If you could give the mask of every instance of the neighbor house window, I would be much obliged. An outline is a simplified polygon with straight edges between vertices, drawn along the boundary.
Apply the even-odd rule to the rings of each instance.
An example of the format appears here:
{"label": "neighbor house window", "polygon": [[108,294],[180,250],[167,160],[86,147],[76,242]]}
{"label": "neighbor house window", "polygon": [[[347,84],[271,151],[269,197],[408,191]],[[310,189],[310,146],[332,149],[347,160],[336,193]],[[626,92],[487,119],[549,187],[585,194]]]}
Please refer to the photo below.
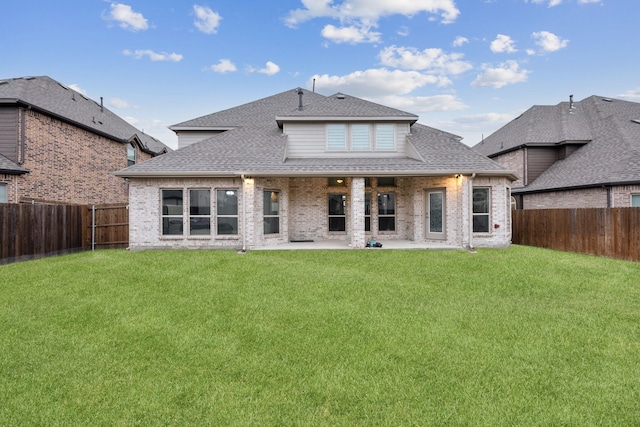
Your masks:
{"label": "neighbor house window", "polygon": [[133,143],[129,143],[127,147],[127,157],[128,163],[127,161],[127,166],[131,166],[135,164],[136,162],[136,152],[135,147]]}
{"label": "neighbor house window", "polygon": [[189,222],[190,226],[189,231],[189,235],[210,235],[211,225],[211,195],[209,189],[193,189],[189,191]]}
{"label": "neighbor house window", "polygon": [[391,193],[384,193],[378,195],[378,231],[395,231],[395,194]]}
{"label": "neighbor house window", "polygon": [[328,194],[328,216],[329,230],[330,232],[341,231],[346,231],[346,195],[342,194]]}
{"label": "neighbor house window", "polygon": [[346,124],[327,124],[327,150],[346,150]]}
{"label": "neighbor house window", "polygon": [[183,235],[183,189],[165,189],[161,190],[162,218],[162,235]]}
{"label": "neighbor house window", "polygon": [[490,206],[490,188],[473,188],[473,232],[489,232]]}
{"label": "neighbor house window", "polygon": [[371,148],[370,137],[370,126],[367,124],[351,124],[351,148],[354,150],[368,150]]}
{"label": "neighbor house window", "polygon": [[264,234],[276,234],[280,233],[279,225],[280,201],[280,193],[276,191],[264,191],[263,196],[263,210],[264,230]]}
{"label": "neighbor house window", "polygon": [[376,124],[376,150],[395,150],[395,125],[391,124]]}
{"label": "neighbor house window", "polygon": [[635,194],[631,195],[631,206],[634,207],[640,207],[640,194]]}
{"label": "neighbor house window", "polygon": [[225,189],[223,190],[217,190],[217,201],[216,205],[217,221],[217,235],[238,235],[238,194],[237,190],[231,189]]}
{"label": "neighbor house window", "polygon": [[365,223],[365,231],[369,232],[370,230],[371,232],[371,193],[365,193],[365,211],[364,215]]}
{"label": "neighbor house window", "polygon": [[0,183],[0,203],[7,203],[8,201],[7,184],[5,183]]}

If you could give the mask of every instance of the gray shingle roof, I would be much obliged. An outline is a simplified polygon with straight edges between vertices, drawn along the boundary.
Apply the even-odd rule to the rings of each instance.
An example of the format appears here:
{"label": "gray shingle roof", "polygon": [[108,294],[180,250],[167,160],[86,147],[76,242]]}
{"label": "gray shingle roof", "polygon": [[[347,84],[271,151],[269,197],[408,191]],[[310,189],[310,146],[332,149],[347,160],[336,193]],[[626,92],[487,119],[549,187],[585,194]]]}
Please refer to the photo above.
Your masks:
{"label": "gray shingle roof", "polygon": [[9,174],[14,175],[27,173],[29,170],[25,169],[1,154],[0,155],[0,173],[5,174]]}
{"label": "gray shingle roof", "polygon": [[[461,143],[460,137],[419,124],[413,124],[408,139],[419,156],[396,158],[328,158],[296,159],[286,158],[286,138],[275,119],[288,114],[297,114],[298,96],[295,89],[250,103],[174,125],[170,128],[203,128],[228,127],[233,129],[164,155],[119,171],[116,175],[128,177],[141,176],[236,176],[241,173],[252,175],[278,175],[282,176],[344,174],[415,174],[430,175],[473,172],[513,176],[498,164]],[[418,116],[348,96],[343,99],[332,99],[304,90],[305,113],[314,114],[325,117],[335,102],[346,107],[336,113],[342,116],[348,114],[352,117],[388,117],[392,115],[412,123]]]}
{"label": "gray shingle roof", "polygon": [[123,142],[131,141],[135,136],[139,139],[144,149],[153,154],[158,154],[164,151],[171,151],[168,147],[160,141],[142,132],[105,107],[70,88],[46,76],[26,77],[0,80],[0,103],[12,103],[21,102],[73,123]]}
{"label": "gray shingle roof", "polygon": [[525,188],[513,192],[528,192],[611,184],[640,183],[640,123],[634,121],[640,121],[640,103],[626,101],[598,96],[592,96],[575,103],[575,107],[570,114],[569,103],[561,103],[555,106],[534,106],[521,116],[503,127],[473,148],[489,156],[525,145],[551,145],[570,140],[588,142],[566,159],[558,161]]}

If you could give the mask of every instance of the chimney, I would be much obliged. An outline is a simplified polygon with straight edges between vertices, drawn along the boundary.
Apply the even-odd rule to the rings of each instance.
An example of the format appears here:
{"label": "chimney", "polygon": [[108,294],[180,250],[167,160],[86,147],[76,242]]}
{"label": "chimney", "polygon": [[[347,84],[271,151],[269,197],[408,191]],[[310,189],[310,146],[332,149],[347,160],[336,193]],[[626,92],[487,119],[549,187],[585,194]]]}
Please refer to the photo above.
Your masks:
{"label": "chimney", "polygon": [[303,109],[303,92],[301,88],[298,88],[297,95],[298,93],[299,99],[298,111],[302,111]]}

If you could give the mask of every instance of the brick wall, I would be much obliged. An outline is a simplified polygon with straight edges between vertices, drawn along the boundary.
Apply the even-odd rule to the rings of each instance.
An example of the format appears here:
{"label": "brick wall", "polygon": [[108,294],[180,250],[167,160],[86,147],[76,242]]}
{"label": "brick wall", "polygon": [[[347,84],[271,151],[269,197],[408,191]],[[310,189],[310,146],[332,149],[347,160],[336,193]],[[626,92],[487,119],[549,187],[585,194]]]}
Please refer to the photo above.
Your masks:
{"label": "brick wall", "polygon": [[[604,186],[595,188],[581,189],[529,194],[524,195],[523,200],[523,209],[546,209],[595,208],[607,208],[607,190]],[[640,185],[634,186],[615,186],[610,188],[610,195],[611,207],[629,207],[631,204],[631,194],[640,194]]]}
{"label": "brick wall", "polygon": [[[364,222],[364,218],[355,218],[354,193],[362,194],[363,179],[346,178],[346,185],[337,187],[329,186],[327,178],[259,178],[243,181],[239,178],[201,178],[197,179],[130,179],[130,249],[185,247],[203,248],[214,247],[241,248],[244,244],[249,250],[255,246],[275,245],[293,240],[342,240],[360,246],[363,237],[356,233],[354,241],[350,232]],[[446,192],[446,241],[433,240],[433,244],[447,244],[453,246],[461,246],[469,240],[468,177],[423,177],[418,178],[396,178],[396,187],[376,187],[376,180],[372,179],[373,186],[364,188],[364,192],[371,193],[371,232],[365,232],[365,239],[429,241],[424,238],[425,220],[425,189],[445,188]],[[186,232],[180,236],[161,236],[160,192],[162,188],[169,189],[211,188],[212,192],[212,232],[210,236],[188,236],[188,199],[184,200],[183,226]],[[473,235],[473,246],[503,247],[510,243],[510,206],[508,182],[505,178],[477,178],[473,180],[473,186],[486,186],[491,188],[491,227],[488,233],[477,233]],[[239,231],[238,236],[215,236],[215,191],[218,187],[238,189]],[[263,191],[275,190],[280,192],[280,233],[275,235],[263,235]],[[396,197],[396,231],[378,232],[377,193],[394,193]],[[346,232],[328,232],[328,194],[346,194]],[[243,219],[244,200],[247,196],[246,223]]]}
{"label": "brick wall", "polygon": [[[26,140],[23,167],[31,171],[19,178],[19,199],[34,199],[77,204],[95,204],[126,203],[128,199],[128,185],[126,181],[111,174],[127,166],[127,145],[109,139],[60,121],[44,114],[30,110],[25,112],[25,130]],[[144,161],[152,156],[138,149],[136,154],[138,161]]]}
{"label": "brick wall", "polygon": [[518,177],[519,178],[510,185],[515,188],[525,186],[525,174],[524,165],[525,163],[524,158],[525,154],[525,150],[519,149],[521,150],[512,151],[494,158],[493,159],[506,169],[515,172]]}

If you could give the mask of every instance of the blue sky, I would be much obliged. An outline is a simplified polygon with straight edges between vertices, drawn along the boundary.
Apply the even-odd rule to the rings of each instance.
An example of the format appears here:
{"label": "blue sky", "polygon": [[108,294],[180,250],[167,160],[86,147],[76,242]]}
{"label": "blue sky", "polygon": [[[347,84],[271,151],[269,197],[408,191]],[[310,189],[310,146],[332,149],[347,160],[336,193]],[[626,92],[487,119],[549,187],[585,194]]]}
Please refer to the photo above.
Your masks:
{"label": "blue sky", "polygon": [[342,92],[418,114],[421,123],[462,136],[465,144],[473,145],[533,105],[566,102],[572,93],[576,102],[593,94],[640,102],[640,58],[635,47],[640,38],[638,5],[632,0],[238,0],[198,1],[125,0],[121,2],[97,0],[35,0],[4,2],[0,16],[0,78],[47,75],[97,100],[102,96],[109,108],[141,129],[176,149],[177,139],[167,126],[297,87],[311,88],[324,95]]}

